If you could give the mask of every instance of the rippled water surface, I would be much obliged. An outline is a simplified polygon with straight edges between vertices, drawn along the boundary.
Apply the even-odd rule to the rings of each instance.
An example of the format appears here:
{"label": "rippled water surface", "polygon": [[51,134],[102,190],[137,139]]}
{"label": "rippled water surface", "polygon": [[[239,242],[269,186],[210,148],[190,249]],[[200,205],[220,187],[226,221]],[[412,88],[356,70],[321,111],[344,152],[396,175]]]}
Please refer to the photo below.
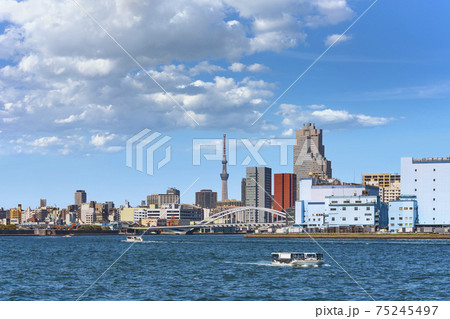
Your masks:
{"label": "rippled water surface", "polygon": [[[400,240],[318,239],[317,243],[309,239],[246,239],[241,235],[211,235],[175,236],[144,236],[146,242],[133,244],[123,242],[124,236],[77,236],[69,238],[59,237],[0,237],[0,265],[2,272],[0,279],[0,300],[77,300],[126,250],[130,248],[83,296],[81,300],[370,300],[369,294],[376,300],[450,300],[450,267],[450,240]],[[325,250],[325,266],[314,268],[298,268],[270,265],[271,252],[319,252]]]}

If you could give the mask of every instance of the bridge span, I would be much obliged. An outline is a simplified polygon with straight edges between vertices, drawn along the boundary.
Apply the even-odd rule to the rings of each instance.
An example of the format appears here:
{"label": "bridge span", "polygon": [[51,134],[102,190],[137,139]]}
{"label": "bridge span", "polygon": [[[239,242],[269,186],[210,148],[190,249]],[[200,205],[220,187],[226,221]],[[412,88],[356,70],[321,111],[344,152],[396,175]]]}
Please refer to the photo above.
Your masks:
{"label": "bridge span", "polygon": [[[129,229],[150,231],[165,230],[187,230],[204,229],[232,227],[259,227],[282,226],[286,226],[286,213],[284,212],[262,207],[244,206],[246,207],[238,207],[222,211],[209,216],[203,220],[189,225],[158,226],[144,227],[130,227]],[[264,220],[259,221],[262,212],[264,215]]]}

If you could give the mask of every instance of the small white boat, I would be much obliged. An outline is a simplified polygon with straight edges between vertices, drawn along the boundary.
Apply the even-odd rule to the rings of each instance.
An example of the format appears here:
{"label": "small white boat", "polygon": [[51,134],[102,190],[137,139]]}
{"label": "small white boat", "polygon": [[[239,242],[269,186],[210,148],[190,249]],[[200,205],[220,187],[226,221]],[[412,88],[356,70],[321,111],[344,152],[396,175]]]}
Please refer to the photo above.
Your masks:
{"label": "small white boat", "polygon": [[127,236],[126,241],[127,242],[143,242],[143,240],[141,236]]}
{"label": "small white boat", "polygon": [[66,238],[71,238],[73,236],[69,235],[66,235],[62,237]]}
{"label": "small white boat", "polygon": [[272,263],[275,264],[285,265],[300,266],[319,266],[324,264],[324,258],[322,253],[272,253]]}

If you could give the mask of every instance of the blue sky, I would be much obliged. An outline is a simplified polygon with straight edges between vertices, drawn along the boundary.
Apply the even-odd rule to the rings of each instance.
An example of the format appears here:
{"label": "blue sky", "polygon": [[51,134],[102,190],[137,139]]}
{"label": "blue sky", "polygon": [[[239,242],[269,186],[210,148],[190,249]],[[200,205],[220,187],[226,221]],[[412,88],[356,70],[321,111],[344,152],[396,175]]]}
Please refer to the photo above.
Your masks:
{"label": "blue sky", "polygon": [[[374,1],[288,0],[278,1],[178,1],[156,3],[111,1],[105,6],[85,1],[79,3],[145,68],[146,74],[72,1],[2,2],[0,16],[0,207],[37,206],[41,197],[62,207],[72,203],[75,189],[86,189],[89,200],[105,201],[112,200],[119,206],[127,199],[136,205],[149,194],[164,192],[167,187],[177,187],[184,193],[183,202],[193,203],[195,191],[208,187],[220,193],[220,161],[203,161],[201,166],[192,166],[192,140],[198,138],[220,139],[225,132],[230,139],[292,138],[292,133],[306,122],[313,122],[324,131],[326,156],[332,163],[334,177],[349,182],[359,182],[363,173],[400,172],[400,157],[448,156],[450,77],[450,23],[448,19],[450,4],[445,1],[378,1],[256,124],[252,124],[330,44],[330,40],[341,34]],[[125,166],[125,141],[145,127],[171,137],[172,161],[151,176]],[[287,166],[279,166],[279,148],[263,147],[261,154],[274,173],[292,172],[292,149]],[[245,165],[229,166],[229,193],[231,198],[240,198],[240,180],[245,174]],[[240,144],[237,154],[240,163],[248,154]],[[165,94],[148,75],[157,80],[179,105]],[[159,150],[156,155],[157,161],[164,157],[164,150]]]}

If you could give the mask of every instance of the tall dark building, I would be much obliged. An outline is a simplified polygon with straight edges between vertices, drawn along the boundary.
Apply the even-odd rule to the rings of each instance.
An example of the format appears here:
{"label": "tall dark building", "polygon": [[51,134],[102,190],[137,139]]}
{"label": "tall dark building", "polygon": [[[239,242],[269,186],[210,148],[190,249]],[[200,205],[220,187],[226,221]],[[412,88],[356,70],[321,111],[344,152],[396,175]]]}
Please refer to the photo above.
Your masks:
{"label": "tall dark building", "polygon": [[46,199],[40,199],[40,207],[46,207],[47,206],[47,202]]}
{"label": "tall dark building", "polygon": [[280,174],[274,174],[274,201],[273,205],[275,210],[286,212],[287,208],[295,207],[295,203],[297,191],[296,174],[291,174],[284,173]]}
{"label": "tall dark building", "polygon": [[229,175],[227,172],[227,167],[226,148],[226,134],[224,134],[223,137],[223,149],[222,172],[220,175],[222,182],[222,201],[228,200],[228,194],[227,181],[229,177]]}
{"label": "tall dark building", "polygon": [[241,200],[244,204],[245,206],[246,198],[246,178],[242,178],[241,183]]}
{"label": "tall dark building", "polygon": [[332,176],[331,162],[325,158],[325,148],[322,139],[323,134],[321,129],[316,129],[314,125],[309,123],[304,126],[302,130],[296,130],[296,145],[294,145],[293,173],[297,175],[297,180],[308,178],[312,176],[317,176],[323,178],[331,178]]}
{"label": "tall dark building", "polygon": [[[245,206],[259,207],[266,208],[271,208],[272,180],[271,176],[272,172],[271,168],[265,167],[246,167],[246,191],[245,193],[246,197]],[[246,222],[268,222],[268,213],[258,211],[257,213],[249,211],[246,215]]]}
{"label": "tall dark building", "polygon": [[78,190],[75,192],[74,201],[75,201],[74,204],[77,205],[78,208],[81,208],[81,204],[86,203],[87,201],[87,195],[85,191],[83,190]]}
{"label": "tall dark building", "polygon": [[217,207],[217,192],[213,192],[212,190],[201,190],[200,192],[196,192],[196,205],[201,207],[203,208],[212,209]]}

